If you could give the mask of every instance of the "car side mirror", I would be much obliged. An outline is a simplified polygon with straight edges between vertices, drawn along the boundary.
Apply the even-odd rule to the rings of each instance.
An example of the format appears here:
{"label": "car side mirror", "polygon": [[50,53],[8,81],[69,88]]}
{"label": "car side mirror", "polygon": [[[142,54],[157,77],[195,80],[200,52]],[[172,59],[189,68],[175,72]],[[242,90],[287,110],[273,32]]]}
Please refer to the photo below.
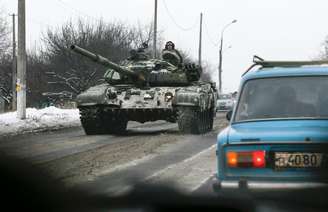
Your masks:
{"label": "car side mirror", "polygon": [[226,118],[229,122],[231,120],[232,114],[233,111],[231,110],[227,112],[226,114]]}

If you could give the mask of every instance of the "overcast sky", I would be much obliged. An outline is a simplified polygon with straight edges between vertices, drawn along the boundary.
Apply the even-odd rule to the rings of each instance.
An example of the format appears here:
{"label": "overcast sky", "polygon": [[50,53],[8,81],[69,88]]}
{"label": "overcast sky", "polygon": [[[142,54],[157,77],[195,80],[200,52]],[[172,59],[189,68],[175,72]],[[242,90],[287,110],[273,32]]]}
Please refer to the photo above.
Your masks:
{"label": "overcast sky", "polygon": [[[251,63],[253,54],[255,54],[267,59],[292,59],[296,60],[316,58],[322,49],[321,45],[328,32],[327,22],[328,18],[328,0],[210,0],[164,0],[158,0],[158,30],[163,32],[164,39],[174,41],[177,47],[187,50],[190,54],[196,58],[198,53],[199,20],[200,11],[204,13],[203,52],[203,60],[209,62],[217,71],[218,59],[218,48],[217,44],[220,38],[220,33],[223,27],[234,19],[239,20],[224,32],[224,43],[225,49],[223,57],[223,90],[232,92],[238,88],[240,76]],[[40,36],[49,26],[55,27],[71,19],[75,20],[81,16],[92,21],[101,18],[106,21],[120,21],[132,25],[140,23],[149,24],[153,18],[154,0],[26,0],[27,10],[27,41],[30,49],[40,42]],[[17,12],[17,0],[0,0],[0,5],[9,13]]]}

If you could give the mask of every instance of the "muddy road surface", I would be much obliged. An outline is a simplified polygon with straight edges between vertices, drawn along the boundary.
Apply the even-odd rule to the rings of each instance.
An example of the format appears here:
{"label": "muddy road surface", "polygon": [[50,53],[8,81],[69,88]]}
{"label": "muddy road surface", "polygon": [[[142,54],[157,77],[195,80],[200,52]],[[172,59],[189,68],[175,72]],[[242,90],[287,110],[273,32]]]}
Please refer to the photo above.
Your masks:
{"label": "muddy road surface", "polygon": [[0,137],[0,151],[23,158],[46,169],[59,180],[63,181],[68,187],[82,187],[91,192],[111,194],[120,194],[129,190],[134,183],[168,184],[188,193],[197,191],[210,192],[209,190],[203,189],[216,171],[215,143],[218,132],[224,128],[227,124],[224,113],[218,113],[214,125],[213,131],[203,135],[185,135],[180,133],[176,124],[159,121],[145,124],[129,123],[127,135],[121,136],[106,135],[86,136],[82,128],[78,127],[54,131],[21,135],[10,137]]}

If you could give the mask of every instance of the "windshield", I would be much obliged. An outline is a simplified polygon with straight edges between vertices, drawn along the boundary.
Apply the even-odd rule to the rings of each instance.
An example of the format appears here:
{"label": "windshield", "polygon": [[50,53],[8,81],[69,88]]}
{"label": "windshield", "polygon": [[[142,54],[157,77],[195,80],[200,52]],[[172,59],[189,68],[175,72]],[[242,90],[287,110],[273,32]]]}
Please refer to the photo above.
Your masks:
{"label": "windshield", "polygon": [[[172,0],[0,0],[0,155],[13,155],[43,169],[69,188],[80,188],[91,194],[102,194],[115,197],[131,193],[136,197],[146,197],[147,202],[154,197],[182,202],[173,195],[166,196],[166,187],[177,189],[188,195],[207,195],[211,197],[224,197],[214,203],[228,203],[226,194],[243,195],[246,189],[259,186],[261,195],[268,193],[280,186],[289,191],[288,187],[295,188],[292,183],[303,180],[314,184],[311,171],[327,171],[324,181],[328,183],[328,151],[318,150],[312,146],[328,145],[328,26],[328,0],[234,0],[230,1]],[[153,187],[157,195],[135,195],[134,188],[149,190],[148,186]],[[20,191],[24,188],[18,182],[19,190],[7,185],[16,194],[12,197],[22,196]],[[1,176],[5,176],[1,164],[10,165],[8,161],[0,159]],[[241,188],[241,192],[230,192],[229,188]],[[284,72],[284,77],[277,78],[270,73],[280,74]],[[314,199],[324,201],[325,195]],[[301,66],[304,59],[307,63],[306,67]],[[23,181],[27,175],[19,174]],[[195,204],[190,204],[192,210],[196,209]],[[216,189],[223,190],[218,195]]]}
{"label": "windshield", "polygon": [[326,94],[328,87],[328,77],[287,77],[285,78],[273,78],[252,80],[246,83],[243,89],[239,104],[236,112],[235,121],[244,121],[258,119],[268,119],[291,118],[328,118],[328,98]]}

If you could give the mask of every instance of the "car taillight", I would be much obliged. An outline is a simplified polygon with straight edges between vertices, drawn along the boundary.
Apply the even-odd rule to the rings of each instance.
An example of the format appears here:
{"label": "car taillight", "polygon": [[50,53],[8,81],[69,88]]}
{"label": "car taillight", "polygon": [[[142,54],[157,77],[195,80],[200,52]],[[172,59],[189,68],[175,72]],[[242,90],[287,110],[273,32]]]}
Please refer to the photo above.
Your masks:
{"label": "car taillight", "polygon": [[246,151],[248,152],[242,151],[244,152],[228,151],[226,154],[226,162],[228,166],[228,167],[235,168],[239,167],[242,168],[265,168],[266,164],[265,158],[266,152],[261,150],[259,151]]}
{"label": "car taillight", "polygon": [[237,167],[237,159],[238,161],[237,157],[237,153],[235,152],[227,152],[227,163],[229,167]]}
{"label": "car taillight", "polygon": [[258,168],[264,168],[266,164],[265,157],[265,151],[254,151],[253,154],[253,167]]}

